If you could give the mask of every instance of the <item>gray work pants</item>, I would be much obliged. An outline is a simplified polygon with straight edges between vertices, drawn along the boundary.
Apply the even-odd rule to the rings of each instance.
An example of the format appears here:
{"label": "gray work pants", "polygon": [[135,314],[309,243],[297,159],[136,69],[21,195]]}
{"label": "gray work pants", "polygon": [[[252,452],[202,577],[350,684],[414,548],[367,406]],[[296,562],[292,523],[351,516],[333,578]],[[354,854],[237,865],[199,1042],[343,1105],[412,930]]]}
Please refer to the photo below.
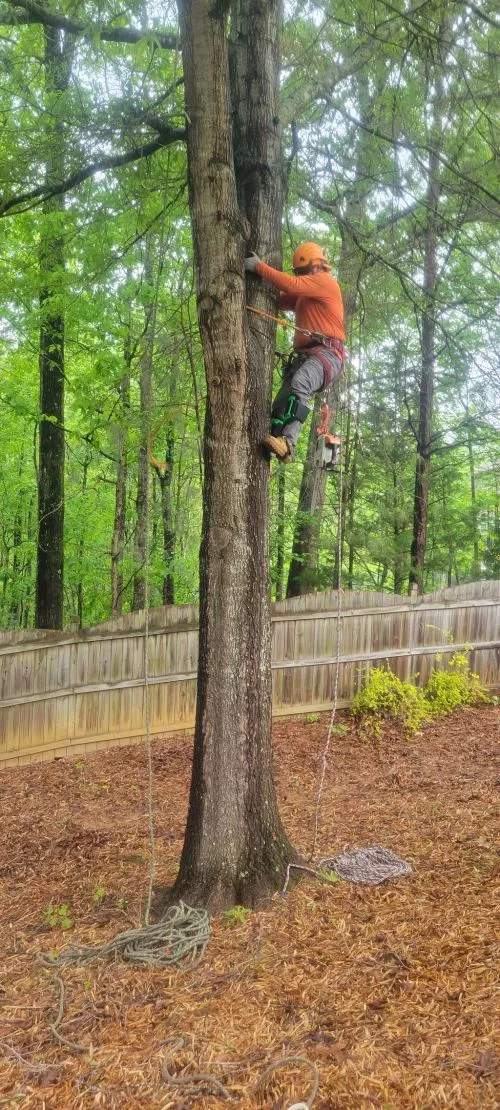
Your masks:
{"label": "gray work pants", "polygon": [[[320,359],[306,352],[295,355],[285,373],[281,387],[274,400],[271,413],[271,423],[274,416],[278,417],[282,415],[291,394],[295,395],[301,404],[306,404],[314,394],[321,392],[324,387],[325,371]],[[298,439],[302,425],[300,420],[292,420],[285,425],[282,432],[293,451]],[[333,380],[337,379],[342,371],[342,362],[335,354],[325,348],[325,353],[333,371]]]}

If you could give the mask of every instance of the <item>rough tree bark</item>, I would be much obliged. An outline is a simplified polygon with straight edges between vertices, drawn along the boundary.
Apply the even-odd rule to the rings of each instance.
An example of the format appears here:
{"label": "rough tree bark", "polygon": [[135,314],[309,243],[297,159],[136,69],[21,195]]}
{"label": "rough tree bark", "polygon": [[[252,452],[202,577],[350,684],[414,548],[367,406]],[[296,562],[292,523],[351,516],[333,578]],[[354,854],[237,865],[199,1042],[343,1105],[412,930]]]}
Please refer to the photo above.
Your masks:
{"label": "rough tree bark", "polygon": [[[63,625],[64,519],[64,464],[65,458],[64,425],[64,312],[63,307],[64,245],[61,223],[64,201],[63,197],[54,197],[44,202],[40,249],[40,334],[39,347],[40,409],[38,475],[38,520],[35,619],[36,627],[60,629]],[[45,169],[46,182],[49,187],[64,177],[64,138],[60,98],[68,86],[72,48],[61,32],[51,27],[43,27],[44,43],[45,93],[50,122],[46,131],[47,149]]]}
{"label": "rough tree bark", "polygon": [[[199,318],[207,381],[204,509],[200,558],[200,648],[194,758],[185,841],[173,895],[217,910],[237,902],[252,905],[277,888],[293,852],[280,822],[272,774],[271,719],[271,650],[268,584],[268,464],[258,445],[268,426],[273,343],[247,339],[243,255],[249,228],[239,207],[234,165],[226,24],[229,10],[224,4],[210,6],[207,0],[179,0],[188,125],[188,168]],[[266,213],[275,200],[273,185],[280,173],[277,100],[279,4],[273,0],[267,4],[236,4],[233,13],[233,41],[238,51],[237,67],[249,104],[235,104],[237,155],[241,164],[243,144],[247,143],[248,194],[243,186],[238,192],[253,217],[251,245],[263,253],[276,249],[277,233],[265,240]],[[267,217],[270,236],[275,214]],[[266,297],[262,289],[253,296]]]}

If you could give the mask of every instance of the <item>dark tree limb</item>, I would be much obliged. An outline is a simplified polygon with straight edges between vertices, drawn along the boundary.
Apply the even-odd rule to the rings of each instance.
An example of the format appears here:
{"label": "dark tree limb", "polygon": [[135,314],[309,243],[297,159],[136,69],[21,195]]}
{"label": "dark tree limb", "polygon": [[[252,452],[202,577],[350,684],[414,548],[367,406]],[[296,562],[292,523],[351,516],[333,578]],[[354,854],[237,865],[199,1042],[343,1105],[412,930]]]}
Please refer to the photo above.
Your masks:
{"label": "dark tree limb", "polygon": [[18,211],[22,212],[37,206],[50,197],[64,194],[82,183],[96,173],[115,168],[141,159],[150,156],[160,149],[176,142],[186,140],[186,130],[164,127],[159,137],[131,150],[119,155],[104,157],[74,173],[60,183],[49,188],[44,184],[29,191],[12,197],[0,204],[0,218],[4,217],[14,208],[23,205]]}
{"label": "dark tree limb", "polygon": [[134,44],[149,35],[154,38],[160,47],[164,49],[180,49],[179,37],[176,32],[168,32],[152,29],[148,31],[127,27],[112,27],[91,23],[84,23],[69,18],[59,13],[51,11],[32,0],[7,0],[7,3],[14,11],[4,7],[0,8],[0,24],[15,26],[25,24],[40,24],[77,35],[85,35],[89,37],[98,36],[103,40],[121,43],[127,43]]}

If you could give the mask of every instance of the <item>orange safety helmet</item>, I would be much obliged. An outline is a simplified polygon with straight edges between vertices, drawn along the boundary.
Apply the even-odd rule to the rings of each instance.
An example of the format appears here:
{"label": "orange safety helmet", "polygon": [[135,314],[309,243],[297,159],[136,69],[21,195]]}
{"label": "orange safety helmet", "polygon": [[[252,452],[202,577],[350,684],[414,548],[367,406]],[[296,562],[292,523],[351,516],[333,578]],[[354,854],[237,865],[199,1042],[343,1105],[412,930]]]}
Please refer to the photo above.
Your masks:
{"label": "orange safety helmet", "polygon": [[304,242],[298,246],[293,255],[292,262],[292,266],[294,270],[307,266],[312,262],[321,262],[326,269],[330,270],[331,268],[322,247],[313,242]]}

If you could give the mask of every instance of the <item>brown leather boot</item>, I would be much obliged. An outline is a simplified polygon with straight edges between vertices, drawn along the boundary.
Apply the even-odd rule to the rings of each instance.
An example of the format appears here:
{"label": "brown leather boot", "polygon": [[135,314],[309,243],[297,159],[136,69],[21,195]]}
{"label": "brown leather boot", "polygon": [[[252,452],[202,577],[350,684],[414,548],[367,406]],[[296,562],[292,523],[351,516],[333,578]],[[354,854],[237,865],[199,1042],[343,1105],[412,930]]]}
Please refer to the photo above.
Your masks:
{"label": "brown leather boot", "polygon": [[281,462],[286,463],[292,462],[292,454],[290,446],[288,442],[284,436],[275,436],[268,434],[262,441],[263,446],[272,454],[274,454]]}

